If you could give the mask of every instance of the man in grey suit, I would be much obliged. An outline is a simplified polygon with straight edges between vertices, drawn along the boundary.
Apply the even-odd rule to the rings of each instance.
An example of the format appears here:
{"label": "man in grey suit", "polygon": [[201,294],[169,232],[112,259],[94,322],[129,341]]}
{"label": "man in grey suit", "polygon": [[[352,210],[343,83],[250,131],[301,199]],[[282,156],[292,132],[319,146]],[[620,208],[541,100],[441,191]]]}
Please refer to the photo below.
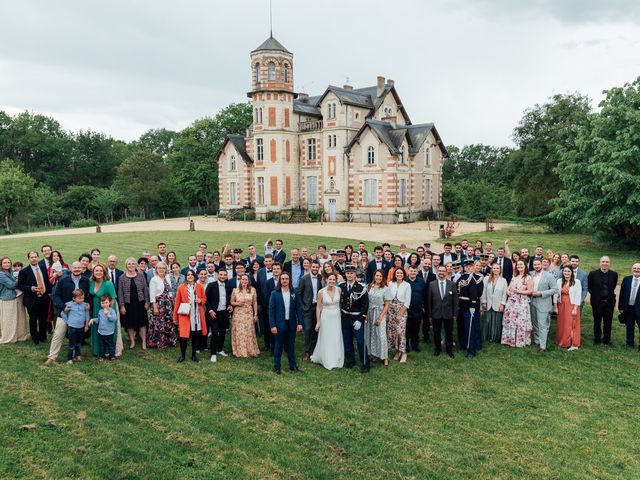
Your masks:
{"label": "man in grey suit", "polygon": [[537,258],[533,260],[533,289],[532,298],[530,306],[534,340],[539,346],[539,353],[544,353],[546,350],[547,339],[551,321],[551,313],[553,309],[553,296],[559,293],[557,286],[556,279],[549,273],[542,270],[542,264],[541,260]]}
{"label": "man in grey suit", "polygon": [[303,276],[300,280],[298,287],[298,295],[301,301],[303,316],[304,344],[304,352],[303,361],[308,361],[315,348],[318,335],[315,329],[317,323],[316,312],[318,291],[322,288],[322,282],[319,274],[320,264],[318,260],[314,260],[311,264],[310,273]]}
{"label": "man in grey suit", "polygon": [[437,279],[433,281],[429,284],[428,297],[428,315],[433,327],[435,352],[434,350],[434,356],[439,356],[441,353],[441,331],[443,324],[445,331],[445,345],[447,354],[450,358],[454,358],[453,351],[453,323],[458,315],[458,299],[456,290],[456,286],[452,281],[447,279],[447,271],[445,265],[439,265],[437,272]]}

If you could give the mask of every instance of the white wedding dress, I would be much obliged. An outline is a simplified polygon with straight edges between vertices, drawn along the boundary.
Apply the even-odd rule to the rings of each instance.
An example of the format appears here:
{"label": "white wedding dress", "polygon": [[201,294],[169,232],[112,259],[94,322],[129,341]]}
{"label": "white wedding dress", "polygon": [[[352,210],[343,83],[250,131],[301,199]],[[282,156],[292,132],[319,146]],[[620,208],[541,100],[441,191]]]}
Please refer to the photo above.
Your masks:
{"label": "white wedding dress", "polygon": [[344,346],[341,325],[340,298],[341,291],[338,287],[334,287],[334,298],[330,296],[326,288],[322,288],[322,310],[320,320],[320,326],[317,343],[311,358],[312,362],[320,364],[330,370],[334,368],[342,368],[344,364]]}

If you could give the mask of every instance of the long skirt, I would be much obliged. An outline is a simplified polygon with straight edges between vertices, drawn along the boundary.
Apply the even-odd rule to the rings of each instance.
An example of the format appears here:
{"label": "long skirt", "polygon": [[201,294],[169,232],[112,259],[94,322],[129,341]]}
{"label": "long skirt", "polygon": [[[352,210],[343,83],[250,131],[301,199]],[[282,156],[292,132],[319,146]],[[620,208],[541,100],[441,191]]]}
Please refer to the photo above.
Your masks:
{"label": "long skirt", "polygon": [[27,325],[25,309],[23,305],[22,295],[12,300],[4,300],[0,301],[0,344],[10,343],[14,343],[18,341],[25,341],[28,337]]}
{"label": "long skirt", "polygon": [[502,329],[503,313],[491,309],[486,311],[483,318],[484,321],[482,329],[482,335],[485,341],[493,343],[501,343]]}
{"label": "long skirt", "polygon": [[406,333],[407,313],[406,308],[404,314],[400,314],[403,303],[394,298],[389,305],[388,316],[388,342],[389,348],[396,349],[397,352],[406,353]]}
{"label": "long skirt", "polygon": [[383,360],[388,358],[387,322],[387,318],[383,317],[379,326],[375,326],[375,322],[382,308],[375,307],[369,310],[367,330],[367,338],[365,339],[369,352],[372,356]]}

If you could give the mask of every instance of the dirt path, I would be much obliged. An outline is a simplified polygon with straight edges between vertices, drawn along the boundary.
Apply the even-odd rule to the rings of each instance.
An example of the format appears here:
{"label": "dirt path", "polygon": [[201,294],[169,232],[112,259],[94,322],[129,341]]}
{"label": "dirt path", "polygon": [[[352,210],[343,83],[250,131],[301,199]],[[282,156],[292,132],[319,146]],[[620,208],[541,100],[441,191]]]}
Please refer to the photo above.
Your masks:
{"label": "dirt path", "polygon": [[[399,225],[385,224],[374,224],[370,228],[369,224],[357,223],[334,223],[286,224],[259,222],[231,222],[213,217],[192,217],[197,231],[206,231],[263,232],[273,237],[279,233],[317,235],[340,238],[363,239],[368,241],[387,242],[394,244],[406,243],[410,249],[427,241],[432,242],[435,251],[439,251],[441,244],[438,240],[438,229],[441,222],[429,222],[425,221]],[[105,225],[101,226],[102,232],[177,231],[188,230],[189,224],[188,217],[183,218]],[[68,229],[14,235],[0,238],[13,238],[40,237],[94,233],[95,227]],[[484,233],[485,227],[484,223],[461,222],[456,229],[455,234]],[[509,224],[495,224],[496,229],[506,228]]]}

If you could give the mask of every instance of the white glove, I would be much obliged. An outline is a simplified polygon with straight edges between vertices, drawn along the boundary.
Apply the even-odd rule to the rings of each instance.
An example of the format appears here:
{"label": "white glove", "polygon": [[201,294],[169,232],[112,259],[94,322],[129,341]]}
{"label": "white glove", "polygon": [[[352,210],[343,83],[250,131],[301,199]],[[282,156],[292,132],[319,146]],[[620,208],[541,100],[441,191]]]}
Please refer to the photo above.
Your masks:
{"label": "white glove", "polygon": [[362,324],[363,323],[359,321],[355,321],[353,325],[354,330],[357,331],[361,328]]}

